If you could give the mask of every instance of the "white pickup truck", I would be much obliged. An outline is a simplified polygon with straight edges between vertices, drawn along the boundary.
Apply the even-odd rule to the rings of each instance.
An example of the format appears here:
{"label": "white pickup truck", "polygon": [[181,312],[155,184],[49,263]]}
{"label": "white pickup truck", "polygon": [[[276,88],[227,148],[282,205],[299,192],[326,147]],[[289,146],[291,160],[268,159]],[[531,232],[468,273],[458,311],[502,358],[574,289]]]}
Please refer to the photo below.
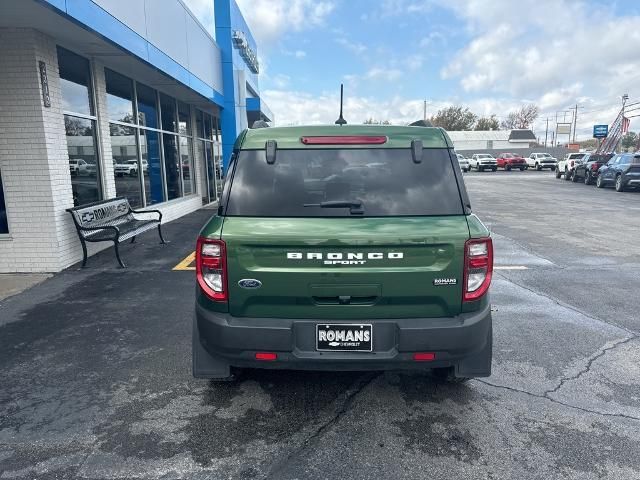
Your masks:
{"label": "white pickup truck", "polygon": [[481,172],[485,170],[492,170],[494,173],[497,169],[497,161],[492,155],[488,154],[474,154],[471,158],[469,162],[469,169],[474,168],[478,171]]}
{"label": "white pickup truck", "polygon": [[556,178],[560,178],[564,174],[564,179],[568,181],[572,178],[576,166],[581,163],[585,153],[567,153],[563,159],[558,161],[557,165],[556,174]]}
{"label": "white pickup truck", "polygon": [[556,169],[557,159],[554,157],[547,153],[531,153],[531,154],[527,159],[526,157],[527,167],[534,168],[539,171],[543,169],[548,168],[552,170],[552,171]]}

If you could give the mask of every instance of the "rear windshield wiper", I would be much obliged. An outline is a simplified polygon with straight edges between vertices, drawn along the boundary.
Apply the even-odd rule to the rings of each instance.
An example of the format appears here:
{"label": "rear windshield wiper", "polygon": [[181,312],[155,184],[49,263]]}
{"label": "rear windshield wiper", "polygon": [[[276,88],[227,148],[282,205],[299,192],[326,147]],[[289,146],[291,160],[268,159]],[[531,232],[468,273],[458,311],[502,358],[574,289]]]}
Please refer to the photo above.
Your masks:
{"label": "rear windshield wiper", "polygon": [[334,200],[332,201],[325,201],[320,203],[304,204],[304,207],[336,208],[350,208],[350,214],[364,214],[363,204],[361,200],[347,201]]}

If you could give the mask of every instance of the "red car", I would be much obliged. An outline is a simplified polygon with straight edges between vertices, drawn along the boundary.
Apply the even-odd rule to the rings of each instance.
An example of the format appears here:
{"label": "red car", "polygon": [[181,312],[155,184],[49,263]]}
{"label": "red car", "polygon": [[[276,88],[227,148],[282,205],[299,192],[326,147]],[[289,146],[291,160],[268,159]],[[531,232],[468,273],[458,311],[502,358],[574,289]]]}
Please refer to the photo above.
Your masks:
{"label": "red car", "polygon": [[520,171],[527,169],[527,164],[525,159],[519,155],[511,153],[501,153],[497,158],[497,167],[502,168],[509,172],[512,169],[520,169]]}

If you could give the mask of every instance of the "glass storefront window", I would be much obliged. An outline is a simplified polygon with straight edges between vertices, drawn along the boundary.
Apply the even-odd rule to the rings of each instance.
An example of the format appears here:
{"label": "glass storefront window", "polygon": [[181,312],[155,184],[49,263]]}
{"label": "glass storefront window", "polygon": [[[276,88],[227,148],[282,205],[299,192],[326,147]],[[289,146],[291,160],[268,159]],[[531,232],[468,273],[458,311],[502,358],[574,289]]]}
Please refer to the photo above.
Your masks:
{"label": "glass storefront window", "polygon": [[180,142],[181,169],[183,177],[184,196],[195,193],[194,182],[195,176],[192,153],[192,142],[191,138],[180,136]]}
{"label": "glass storefront window", "polygon": [[202,141],[203,146],[205,165],[207,174],[208,194],[208,199],[210,202],[215,200],[217,198],[216,185],[215,171],[214,162],[214,151],[212,142],[206,142]]}
{"label": "glass storefront window", "polygon": [[163,136],[163,144],[164,162],[167,191],[167,199],[171,200],[182,196],[181,182],[177,141],[178,136],[164,133]]}
{"label": "glass storefront window", "polygon": [[67,112],[72,112],[87,115],[92,115],[93,111],[91,89],[91,80],[89,64],[88,60],[74,53],[60,47],[57,50],[62,98],[63,110]]}
{"label": "glass storefront window", "polygon": [[9,233],[7,216],[5,200],[3,186],[1,172],[0,173],[0,234],[7,234]]}
{"label": "glass storefront window", "polygon": [[196,116],[195,114],[196,122],[196,127],[195,136],[199,138],[202,138],[203,134],[203,123],[202,118],[203,114],[200,110],[196,110]]}
{"label": "glass storefront window", "polygon": [[156,92],[155,90],[143,84],[136,83],[139,124],[151,128],[158,128],[158,114]]}
{"label": "glass storefront window", "polygon": [[[139,173],[138,151],[135,133],[135,129],[116,124],[110,124],[110,135],[116,191],[117,197],[126,197],[134,208],[143,206]],[[143,163],[143,171],[148,167],[146,159]]]}
{"label": "glass storefront window", "polygon": [[101,191],[99,177],[100,173],[98,162],[95,133],[95,121],[69,115],[64,115],[64,119],[69,160],[69,165],[72,182],[73,200],[75,206],[101,200]]}
{"label": "glass storefront window", "polygon": [[204,138],[208,140],[213,140],[214,133],[213,129],[213,125],[212,116],[208,114],[204,113]]}
{"label": "glass storefront window", "polygon": [[[159,132],[140,129],[140,145],[143,168],[143,180],[147,205],[163,202],[165,200],[163,183]],[[144,168],[146,162],[146,172]]]}
{"label": "glass storefront window", "polygon": [[160,96],[161,120],[162,130],[173,132],[177,132],[176,123],[176,103],[173,98],[161,93]]}
{"label": "glass storefront window", "polygon": [[183,135],[191,135],[191,123],[190,110],[189,105],[182,102],[178,102],[178,111],[179,129],[179,133]]}
{"label": "glass storefront window", "polygon": [[105,69],[105,74],[107,98],[109,120],[135,124],[133,109],[133,84],[130,79],[108,69]]}
{"label": "glass storefront window", "polygon": [[219,141],[220,126],[219,117],[215,116],[213,117],[214,121],[215,139],[217,141]]}

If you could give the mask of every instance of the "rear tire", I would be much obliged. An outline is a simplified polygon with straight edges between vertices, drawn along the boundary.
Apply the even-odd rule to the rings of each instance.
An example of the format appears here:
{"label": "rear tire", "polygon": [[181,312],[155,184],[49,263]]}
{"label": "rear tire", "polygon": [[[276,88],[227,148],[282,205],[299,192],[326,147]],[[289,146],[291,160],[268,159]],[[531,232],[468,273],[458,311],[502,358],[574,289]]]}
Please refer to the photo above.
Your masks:
{"label": "rear tire", "polygon": [[496,172],[497,171],[497,167],[495,167],[491,169],[493,171],[491,172]]}
{"label": "rear tire", "polygon": [[511,167],[512,166],[508,165],[504,167],[506,171],[511,171]]}
{"label": "rear tire", "polygon": [[605,187],[604,182],[602,179],[601,175],[599,175],[596,181],[596,187],[599,188],[603,188]]}
{"label": "rear tire", "polygon": [[575,170],[573,170],[571,177],[572,182],[577,183],[578,181],[577,171]]}
{"label": "rear tire", "polygon": [[591,185],[593,182],[590,171],[587,170],[585,173],[584,181],[585,185]]}
{"label": "rear tire", "polygon": [[622,180],[622,176],[623,175],[619,174],[616,176],[615,185],[615,190],[618,192],[624,192],[625,188]]}
{"label": "rear tire", "polygon": [[455,371],[454,367],[444,367],[440,368],[436,368],[432,369],[431,373],[434,378],[439,382],[447,383],[452,384],[459,384],[467,382],[469,378],[455,376]]}
{"label": "rear tire", "polygon": [[478,172],[484,172],[484,168],[478,166],[478,168],[477,166]]}
{"label": "rear tire", "polygon": [[537,171],[541,171],[542,169],[541,165],[537,163],[536,163],[535,167]]}
{"label": "rear tire", "polygon": [[560,179],[562,175],[561,176],[561,171],[558,169],[556,169],[555,172],[555,177],[556,179]]}
{"label": "rear tire", "polygon": [[565,181],[569,181],[571,179],[570,172],[567,168],[565,168],[564,175],[564,179]]}

